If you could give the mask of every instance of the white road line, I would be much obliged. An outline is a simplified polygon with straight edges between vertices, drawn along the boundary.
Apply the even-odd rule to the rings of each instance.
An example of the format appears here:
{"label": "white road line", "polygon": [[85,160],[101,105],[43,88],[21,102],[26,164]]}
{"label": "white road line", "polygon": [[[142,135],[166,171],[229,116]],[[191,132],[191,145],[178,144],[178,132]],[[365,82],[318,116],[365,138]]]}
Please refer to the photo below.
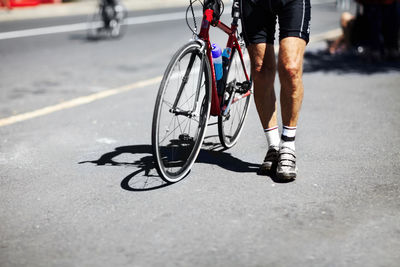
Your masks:
{"label": "white road line", "polygon": [[148,23],[159,22],[171,21],[176,20],[185,19],[185,13],[183,12],[177,12],[173,13],[163,14],[135,17],[127,18],[125,23],[128,25],[135,25]]}
{"label": "white road line", "polygon": [[134,89],[143,87],[155,84],[159,84],[161,82],[162,76],[158,76],[153,78],[146,80],[141,81],[112,89],[77,98],[54,105],[39,109],[34,111],[21,114],[1,119],[0,120],[0,127],[8,125],[27,120],[59,111],[89,103],[94,101],[114,95],[129,91]]}
{"label": "white road line", "polygon": [[[13,116],[0,119],[0,127],[31,119],[41,116],[46,115],[62,110],[82,105],[104,98],[114,95],[129,91],[134,89],[161,83],[162,76],[158,76],[153,78],[137,82],[116,88],[96,93],[86,96],[80,97],[67,101],[54,105],[46,107],[33,111]],[[310,38],[310,42],[317,42],[328,39],[336,37],[341,33],[341,29],[337,29],[329,31],[320,34],[316,34],[314,37]]]}
{"label": "white road line", "polygon": [[337,28],[332,30],[318,34],[311,35],[310,39],[310,43],[313,42],[311,43],[319,42],[325,40],[332,39],[336,38],[340,36],[342,32],[342,30],[341,28]]}
{"label": "white road line", "polygon": [[73,24],[57,26],[45,27],[32,29],[13,31],[0,33],[0,40],[19,38],[26,37],[43,35],[50,34],[76,31],[83,30],[88,28],[88,24],[86,23],[76,23],[78,24]]}
{"label": "white road line", "polygon": [[[75,23],[77,24],[72,24],[56,26],[45,27],[30,29],[14,31],[0,33],[0,40],[19,38],[26,37],[45,35],[50,34],[70,32],[76,31],[87,30],[89,26],[89,23]],[[172,13],[144,16],[127,18],[125,24],[130,25],[136,25],[149,23],[170,21],[184,19],[186,14],[183,12],[176,12]]]}

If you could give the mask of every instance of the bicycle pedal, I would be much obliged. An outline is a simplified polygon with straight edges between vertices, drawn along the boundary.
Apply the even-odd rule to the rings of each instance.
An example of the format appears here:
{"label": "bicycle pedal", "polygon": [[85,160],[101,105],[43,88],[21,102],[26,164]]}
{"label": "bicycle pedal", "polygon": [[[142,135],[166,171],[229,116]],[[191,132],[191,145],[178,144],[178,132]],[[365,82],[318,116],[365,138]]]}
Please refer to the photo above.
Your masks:
{"label": "bicycle pedal", "polygon": [[241,83],[239,82],[236,83],[236,89],[237,87],[236,91],[237,93],[242,94],[247,93],[251,88],[251,82],[247,81],[245,81]]}

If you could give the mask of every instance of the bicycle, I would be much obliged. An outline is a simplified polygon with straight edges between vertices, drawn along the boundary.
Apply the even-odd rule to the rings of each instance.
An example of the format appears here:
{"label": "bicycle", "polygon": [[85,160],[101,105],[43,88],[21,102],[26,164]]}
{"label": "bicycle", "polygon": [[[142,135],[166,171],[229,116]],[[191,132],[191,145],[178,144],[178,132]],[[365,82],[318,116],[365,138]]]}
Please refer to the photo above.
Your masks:
{"label": "bicycle", "polygon": [[127,11],[124,5],[118,0],[100,0],[98,6],[97,11],[93,15],[89,17],[89,22],[87,34],[88,39],[97,39],[103,36],[108,37],[118,38],[122,37],[126,30],[126,25],[124,22],[127,16]]}
{"label": "bicycle", "polygon": [[[208,123],[209,116],[218,116],[218,136],[223,147],[229,148],[235,145],[243,128],[244,121],[246,117],[252,92],[252,83],[249,72],[249,60],[245,60],[246,50],[242,35],[238,33],[238,22],[240,18],[239,0],[233,0],[231,28],[219,20],[224,8],[223,3],[219,2],[219,10],[212,6],[203,7],[203,14],[200,31],[197,35],[197,27],[192,4],[198,0],[191,0],[186,12],[186,21],[193,34],[193,39],[188,43],[184,45],[175,53],[167,67],[160,85],[154,109],[152,125],[152,147],[154,160],[157,171],[161,178],[168,182],[177,182],[188,174],[197,157],[202,145]],[[229,63],[224,66],[224,71],[222,91],[218,94],[213,62],[209,32],[211,26],[217,27],[228,35],[227,49],[230,49]],[[194,22],[194,29],[190,27],[188,20],[189,7],[192,13]]]}

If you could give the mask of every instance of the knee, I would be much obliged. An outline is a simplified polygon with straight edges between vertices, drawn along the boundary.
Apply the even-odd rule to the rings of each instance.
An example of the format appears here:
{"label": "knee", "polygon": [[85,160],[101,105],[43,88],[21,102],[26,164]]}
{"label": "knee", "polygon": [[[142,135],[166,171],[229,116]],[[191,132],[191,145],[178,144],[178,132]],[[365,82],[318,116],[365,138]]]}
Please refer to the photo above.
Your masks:
{"label": "knee", "polygon": [[284,80],[293,83],[295,83],[301,80],[302,72],[302,66],[299,64],[295,62],[286,62],[288,63],[283,63],[279,65],[279,75],[282,76],[283,76]]}
{"label": "knee", "polygon": [[276,67],[275,62],[267,64],[264,62],[254,62],[252,65],[252,76],[256,79],[264,79],[272,77],[274,77],[276,73]]}
{"label": "knee", "polygon": [[341,16],[341,24],[342,28],[346,28],[347,27],[349,22],[353,19],[354,19],[354,17],[351,13],[347,12],[344,12]]}

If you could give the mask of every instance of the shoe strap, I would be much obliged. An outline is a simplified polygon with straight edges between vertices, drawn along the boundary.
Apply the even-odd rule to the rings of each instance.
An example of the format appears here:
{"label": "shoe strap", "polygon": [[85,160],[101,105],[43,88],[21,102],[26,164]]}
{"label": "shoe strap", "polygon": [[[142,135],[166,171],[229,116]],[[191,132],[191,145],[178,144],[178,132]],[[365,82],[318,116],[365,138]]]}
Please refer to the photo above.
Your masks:
{"label": "shoe strap", "polygon": [[295,153],[292,149],[284,147],[279,151],[279,162],[281,166],[285,166],[294,167],[296,164],[296,158]]}

